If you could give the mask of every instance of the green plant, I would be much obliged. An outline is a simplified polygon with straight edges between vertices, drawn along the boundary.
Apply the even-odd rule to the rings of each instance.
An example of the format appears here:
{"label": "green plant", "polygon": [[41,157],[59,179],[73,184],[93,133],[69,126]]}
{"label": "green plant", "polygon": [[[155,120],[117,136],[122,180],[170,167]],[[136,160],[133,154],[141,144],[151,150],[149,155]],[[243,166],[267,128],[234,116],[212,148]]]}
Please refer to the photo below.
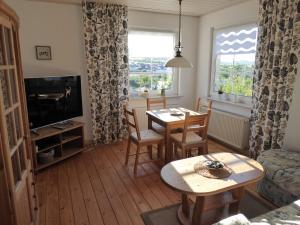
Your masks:
{"label": "green plant", "polygon": [[229,65],[225,64],[221,64],[220,66],[219,64],[218,77],[216,81],[218,90],[219,92],[220,88],[221,86],[224,93],[246,96],[248,97],[252,96],[252,85],[253,81],[252,74],[254,69],[254,65],[243,64]]}

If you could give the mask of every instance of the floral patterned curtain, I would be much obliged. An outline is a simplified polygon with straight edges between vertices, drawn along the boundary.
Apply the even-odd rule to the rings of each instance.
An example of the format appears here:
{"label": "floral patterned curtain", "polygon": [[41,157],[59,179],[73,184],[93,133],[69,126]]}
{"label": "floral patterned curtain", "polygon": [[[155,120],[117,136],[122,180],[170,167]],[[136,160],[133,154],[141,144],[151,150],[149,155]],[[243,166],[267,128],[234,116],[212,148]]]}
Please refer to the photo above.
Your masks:
{"label": "floral patterned curtain", "polygon": [[87,69],[89,88],[89,95],[91,99],[91,107],[94,143],[110,143],[122,138],[126,131],[123,119],[123,106],[128,100],[128,78],[129,74],[128,63],[128,11],[126,6],[120,5],[105,4],[93,2],[89,2],[83,1],[84,34],[87,65]]}
{"label": "floral patterned curtain", "polygon": [[259,26],[258,43],[256,57],[256,63],[254,75],[253,96],[253,107],[251,115],[250,155],[254,158],[258,156],[260,152],[272,149],[279,149],[282,147],[284,138],[286,131],[290,105],[291,104],[295,81],[297,73],[297,66],[300,48],[300,4],[299,0],[259,0]]}

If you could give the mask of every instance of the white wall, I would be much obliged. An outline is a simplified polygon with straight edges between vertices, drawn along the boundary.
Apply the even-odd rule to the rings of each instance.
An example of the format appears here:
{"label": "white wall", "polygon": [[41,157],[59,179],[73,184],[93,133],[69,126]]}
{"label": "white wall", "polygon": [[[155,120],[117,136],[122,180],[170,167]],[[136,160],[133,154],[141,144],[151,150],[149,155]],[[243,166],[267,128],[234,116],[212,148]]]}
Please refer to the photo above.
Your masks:
{"label": "white wall", "polygon": [[298,151],[300,152],[300,103],[300,63],[298,66],[298,75],[296,79],[295,87],[294,91],[292,104],[290,110],[290,116],[288,124],[287,132],[285,142],[285,146],[283,146],[287,149]]}
{"label": "white wall", "polygon": [[[91,139],[92,134],[90,129],[91,125],[90,107],[88,95],[86,71],[85,68],[85,56],[83,43],[83,26],[80,6],[48,3],[43,3],[21,0],[6,0],[7,4],[15,10],[20,18],[20,39],[22,63],[25,77],[64,75],[81,75],[82,85],[83,109],[83,117],[78,119],[86,123],[85,129],[86,139]],[[36,60],[35,49],[35,45],[50,45],[52,49],[52,61],[42,61]]]}
{"label": "white wall", "polygon": [[[210,14],[200,17],[198,27],[199,25],[198,60],[198,69],[196,87],[196,94],[200,96],[207,96],[209,91],[210,81],[211,50],[212,46],[212,28],[220,28],[256,22],[258,19],[258,0],[252,0]],[[288,123],[288,128],[285,141],[285,148],[287,148],[300,151],[300,140],[299,136],[300,132],[300,120],[299,116],[300,108],[299,101],[300,103],[300,63],[299,66],[298,75],[295,86],[294,98],[291,106],[290,119]],[[214,106],[223,110],[249,117],[251,109],[250,108],[238,107],[222,103],[214,102]]]}
{"label": "white wall", "polygon": [[[5,0],[17,13],[21,19],[20,36],[21,52],[25,77],[44,76],[66,74],[80,74],[82,78],[83,104],[84,114],[80,120],[85,122],[86,139],[92,139],[90,104],[88,96],[88,90],[87,77],[85,67],[85,56],[84,49],[82,16],[81,7],[77,5],[50,3],[20,0]],[[198,21],[196,17],[183,17],[183,33],[184,56],[190,60],[195,65],[194,69],[186,69],[182,71],[181,80],[181,94],[183,97],[169,99],[172,104],[176,103],[187,107],[191,107],[194,101],[194,85],[196,73],[197,57],[197,51],[195,47],[197,44],[197,25]],[[178,16],[163,14],[134,11],[129,11],[129,27],[152,29],[177,31],[178,27]],[[35,57],[35,45],[51,45],[53,60],[49,61],[38,61]],[[144,107],[145,99],[131,101],[135,106]]]}
{"label": "white wall", "polygon": [[[198,69],[196,87],[196,95],[204,97],[208,96],[210,81],[211,52],[212,46],[212,29],[224,28],[227,27],[257,22],[258,18],[258,0],[251,0],[216,12],[208,14],[199,18],[199,22],[198,24],[199,28],[198,57]],[[250,108],[240,107],[236,107],[233,105],[225,104],[214,102],[214,106],[223,110],[228,111],[248,117],[250,116]]]}

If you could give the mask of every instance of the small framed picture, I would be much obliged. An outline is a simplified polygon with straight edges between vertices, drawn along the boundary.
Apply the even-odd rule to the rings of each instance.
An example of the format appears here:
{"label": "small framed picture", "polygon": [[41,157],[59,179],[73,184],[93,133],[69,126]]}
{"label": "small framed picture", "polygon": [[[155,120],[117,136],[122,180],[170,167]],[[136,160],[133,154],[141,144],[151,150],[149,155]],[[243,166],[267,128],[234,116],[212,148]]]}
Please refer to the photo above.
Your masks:
{"label": "small framed picture", "polygon": [[51,50],[51,46],[35,46],[36,50],[36,56],[37,60],[50,60],[52,59]]}

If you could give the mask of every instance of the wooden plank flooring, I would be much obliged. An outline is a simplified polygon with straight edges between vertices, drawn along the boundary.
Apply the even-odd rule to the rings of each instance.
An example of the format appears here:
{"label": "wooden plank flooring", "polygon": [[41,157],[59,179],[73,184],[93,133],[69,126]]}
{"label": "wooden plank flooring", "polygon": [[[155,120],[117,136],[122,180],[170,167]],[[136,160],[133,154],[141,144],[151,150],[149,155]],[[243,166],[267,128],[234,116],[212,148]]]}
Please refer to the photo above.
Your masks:
{"label": "wooden plank flooring", "polygon": [[[133,176],[133,158],[131,158],[127,167],[124,165],[125,153],[125,148],[121,143],[97,147],[95,150],[87,151],[39,173],[37,176],[37,183],[40,215],[39,218],[39,225],[144,225],[140,214],[147,211],[164,207],[180,202],[180,194],[172,190],[162,183],[159,176],[160,166],[153,163],[143,165],[138,167],[138,177]],[[226,151],[231,151],[215,142],[209,141],[209,152]],[[142,158],[147,159],[146,154]]]}

